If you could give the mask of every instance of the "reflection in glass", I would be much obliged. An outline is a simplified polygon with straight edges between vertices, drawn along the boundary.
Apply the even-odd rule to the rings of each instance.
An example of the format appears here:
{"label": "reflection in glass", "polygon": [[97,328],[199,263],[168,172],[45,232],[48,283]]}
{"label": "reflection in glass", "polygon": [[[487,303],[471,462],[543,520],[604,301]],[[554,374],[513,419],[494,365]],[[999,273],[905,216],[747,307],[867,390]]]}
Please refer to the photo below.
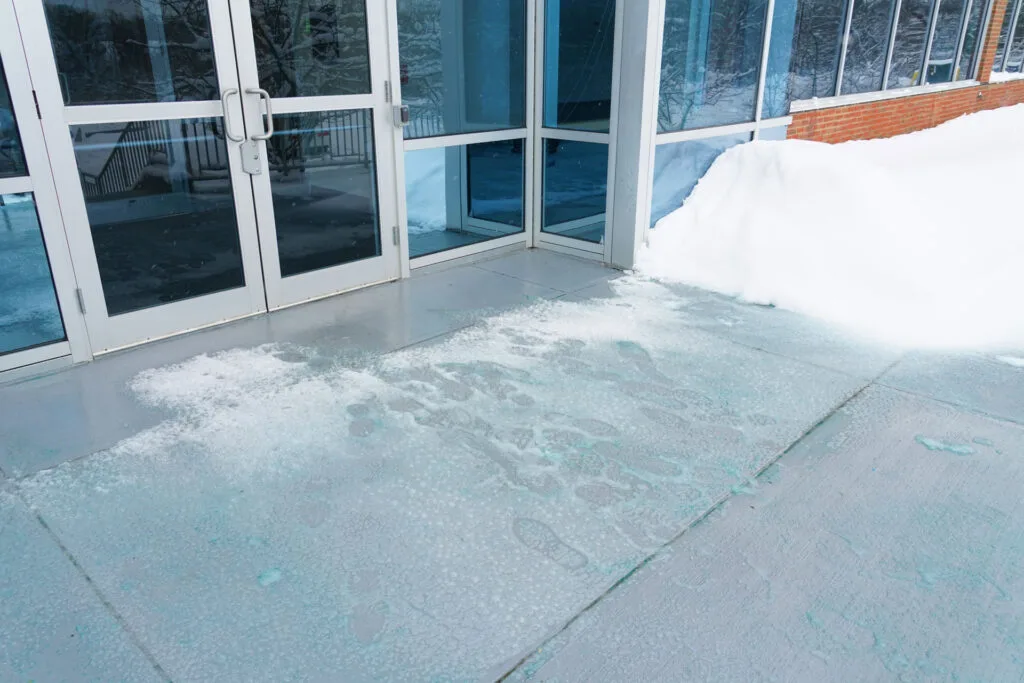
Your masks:
{"label": "reflection in glass", "polygon": [[0,195],[0,312],[0,354],[3,354],[64,340],[65,333],[34,201],[31,193]]}
{"label": "reflection in glass", "polygon": [[756,94],[768,0],[667,0],[659,107],[659,131],[665,132],[752,121],[754,117]]}
{"label": "reflection in glass", "polygon": [[849,94],[879,91],[882,87],[894,8],[896,0],[855,0],[854,4],[841,89],[841,94]]}
{"label": "reflection in glass", "polygon": [[834,96],[847,9],[846,2],[834,0],[777,0],[775,4],[765,90],[765,117],[775,117],[788,115],[790,101]]}
{"label": "reflection in glass", "polygon": [[403,130],[407,139],[511,128],[525,127],[526,91],[526,0],[398,0],[398,36],[402,85],[402,103],[410,108],[411,124]]}
{"label": "reflection in glass", "polygon": [[244,286],[244,280],[234,202],[222,118],[195,119],[79,125],[70,127],[108,313],[114,315]]}
{"label": "reflection in glass", "polygon": [[551,128],[564,128],[608,132],[610,119],[615,17],[616,5],[614,0],[546,0],[545,10],[544,89],[544,126]]}
{"label": "reflection in glass", "polygon": [[47,19],[63,95],[68,105],[217,99],[219,94],[206,1],[202,0],[44,0]]}
{"label": "reflection in glass", "polygon": [[381,255],[377,202],[372,110],[319,112],[275,116],[275,133],[268,143],[269,165],[281,274],[288,276]]}
{"label": "reflection in glass", "polygon": [[405,166],[410,257],[414,258],[523,232],[525,171],[523,139],[411,151],[405,152]]}
{"label": "reflection in glass", "polygon": [[10,97],[2,62],[0,62],[0,177],[19,176],[28,174],[23,152],[12,103]]}
{"label": "reflection in glass", "polygon": [[260,84],[273,97],[327,96],[369,93],[371,89],[367,31],[366,0],[251,0],[251,16]]}
{"label": "reflection in glass", "polygon": [[[729,148],[749,141],[752,137],[748,132],[711,138],[660,145],[656,147],[652,205],[651,226],[665,216],[681,207],[696,185],[720,154]],[[784,139],[786,128],[781,128],[762,130],[762,137],[766,139],[774,135],[771,131],[781,131]]]}
{"label": "reflection in glass", "polygon": [[979,36],[984,18],[986,7],[986,3],[982,0],[972,0],[967,30],[955,80],[964,80],[974,78],[975,62],[979,45]]}
{"label": "reflection in glass", "polygon": [[1010,31],[1014,17],[1014,11],[1015,3],[1011,2],[1006,8],[1002,25],[1001,25],[993,67],[994,72],[1002,71],[1005,58],[1006,49],[1009,38]]}
{"label": "reflection in glass", "polygon": [[602,243],[604,238],[607,189],[608,161],[608,144],[545,139],[544,191],[543,196],[544,205],[542,231],[596,243]]}
{"label": "reflection in glass", "polygon": [[1007,56],[1004,67],[1005,71],[1014,73],[1021,72],[1024,67],[1024,8],[1018,11],[1016,25],[1011,38]]}
{"label": "reflection in glass", "polygon": [[901,6],[897,27],[888,84],[888,89],[907,87],[920,84],[930,17],[934,0],[903,0]]}
{"label": "reflection in glass", "polygon": [[926,82],[931,83],[950,82],[954,77],[954,62],[961,32],[963,15],[966,8],[967,0],[941,0],[936,14],[935,25],[926,73]]}

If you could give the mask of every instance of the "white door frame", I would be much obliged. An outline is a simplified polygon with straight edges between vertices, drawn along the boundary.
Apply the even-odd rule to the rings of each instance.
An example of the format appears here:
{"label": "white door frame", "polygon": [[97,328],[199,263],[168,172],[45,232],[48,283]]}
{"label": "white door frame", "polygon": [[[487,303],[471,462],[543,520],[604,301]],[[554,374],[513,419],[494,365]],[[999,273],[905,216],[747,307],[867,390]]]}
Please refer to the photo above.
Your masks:
{"label": "white door frame", "polygon": [[77,282],[58,204],[42,131],[33,100],[33,89],[12,0],[0,0],[0,51],[22,148],[28,168],[28,176],[0,179],[0,194],[32,192],[64,327],[66,340],[0,356],[0,372],[66,357],[68,362],[89,360],[91,356],[85,321],[79,310],[76,296]]}
{"label": "white door frame", "polygon": [[[34,39],[26,44],[29,67],[36,87],[49,154],[71,251],[79,279],[93,353],[100,353],[258,313],[266,309],[255,216],[248,177],[242,170],[239,144],[226,140],[245,283],[243,287],[118,315],[108,315],[83,192],[68,126],[79,124],[115,123],[145,120],[183,119],[228,116],[224,123],[237,134],[243,129],[240,98],[226,98],[227,112],[221,100],[65,106],[42,0],[15,0],[21,33]],[[211,1],[208,6],[216,72],[221,94],[238,87],[228,5]]]}
{"label": "white door frame", "polygon": [[258,144],[264,172],[252,177],[268,306],[271,310],[373,284],[401,277],[401,264],[395,230],[398,224],[395,172],[393,164],[396,131],[389,107],[388,85],[389,63],[387,17],[385,6],[374,0],[365,1],[371,92],[363,94],[307,97],[271,98],[271,112],[276,115],[324,111],[372,110],[376,202],[380,247],[380,256],[286,277],[281,275],[275,217],[268,164],[267,143],[254,137],[265,132],[264,116],[268,107],[260,96],[249,91],[260,88],[254,37],[248,0],[229,0],[231,10],[247,137]]}

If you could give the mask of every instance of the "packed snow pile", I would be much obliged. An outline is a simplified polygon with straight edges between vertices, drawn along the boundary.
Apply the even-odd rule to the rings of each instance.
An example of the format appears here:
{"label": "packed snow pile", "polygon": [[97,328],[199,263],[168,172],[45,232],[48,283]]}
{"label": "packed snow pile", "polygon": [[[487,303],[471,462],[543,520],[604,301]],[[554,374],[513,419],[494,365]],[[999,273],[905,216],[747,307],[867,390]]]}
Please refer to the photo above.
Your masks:
{"label": "packed snow pile", "polygon": [[909,347],[956,348],[1024,347],[1024,105],[965,116],[932,129],[889,139],[830,145],[803,141],[761,142],[733,147],[719,157],[682,208],[660,220],[639,258],[638,271],[661,281],[680,282],[822,318],[879,341]]}

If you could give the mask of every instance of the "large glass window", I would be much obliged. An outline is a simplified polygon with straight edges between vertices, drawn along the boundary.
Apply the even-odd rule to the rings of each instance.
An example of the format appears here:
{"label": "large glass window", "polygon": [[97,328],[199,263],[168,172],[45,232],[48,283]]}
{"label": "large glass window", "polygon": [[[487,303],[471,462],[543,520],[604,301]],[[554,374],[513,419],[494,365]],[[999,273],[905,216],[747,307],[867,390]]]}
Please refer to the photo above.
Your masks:
{"label": "large glass window", "polygon": [[907,87],[921,84],[925,52],[934,0],[902,0],[897,24],[888,83],[888,89]]}
{"label": "large glass window", "polygon": [[251,16],[260,84],[274,97],[341,95],[371,92],[367,33],[366,0],[251,0]]}
{"label": "large glass window", "polygon": [[1016,20],[1010,37],[1006,60],[1004,66],[1004,71],[1009,72],[1021,72],[1024,68],[1024,7],[1019,7],[1017,13]]}
{"label": "large glass window", "polygon": [[608,132],[610,119],[615,17],[616,5],[615,0],[547,0],[545,4],[544,89],[544,126],[551,128],[566,128]]}
{"label": "large glass window", "polygon": [[108,314],[115,315],[245,286],[234,201],[222,118],[130,122],[71,126],[71,133]]}
{"label": "large glass window", "polygon": [[605,144],[545,139],[543,194],[544,206],[542,228],[543,232],[601,244],[604,238],[607,195],[608,145]]}
{"label": "large glass window", "polygon": [[1002,71],[1004,66],[1007,47],[1010,37],[1010,33],[1016,17],[1017,9],[1021,4],[1021,0],[1011,0],[1006,9],[1000,31],[997,46],[993,67],[993,71]]}
{"label": "large glass window", "polygon": [[775,0],[769,60],[765,88],[765,115],[769,117],[782,116],[788,113],[789,103],[793,101],[834,95],[847,9],[846,2],[839,0]]}
{"label": "large glass window", "polygon": [[964,13],[967,8],[967,0],[941,0],[935,16],[935,23],[931,48],[926,73],[926,82],[931,83],[948,82],[954,79],[956,52],[960,39]]}
{"label": "large glass window", "polygon": [[66,105],[218,99],[219,93],[206,2],[173,0],[44,0],[46,13],[61,86]]}
{"label": "large glass window", "polygon": [[975,65],[981,43],[979,38],[984,20],[987,3],[983,0],[971,0],[967,30],[964,36],[964,43],[961,53],[960,60],[954,80],[968,79],[974,77]]}
{"label": "large glass window", "polygon": [[398,0],[398,35],[402,84],[402,103],[410,107],[411,125],[405,128],[405,137],[409,139],[525,126],[526,94],[526,19],[525,0],[467,0],[463,2],[444,0]]}
{"label": "large glass window", "polygon": [[14,111],[4,73],[2,61],[0,61],[0,177],[18,176],[27,175],[27,169],[15,118]]}
{"label": "large glass window", "polygon": [[658,120],[660,132],[665,132],[753,121],[767,7],[767,0],[667,0]]}
{"label": "large glass window", "polygon": [[520,233],[524,230],[524,191],[525,185],[524,140],[505,141],[407,151],[405,155],[405,166],[410,257],[414,258]]}
{"label": "large glass window", "polygon": [[34,201],[32,193],[0,194],[0,311],[0,355],[64,340],[65,333]]}
{"label": "large glass window", "polygon": [[[751,137],[749,132],[704,139],[659,145],[656,149],[652,201],[651,225],[670,213],[681,207],[701,178],[721,153],[732,147],[749,141]],[[770,130],[781,130],[784,136],[785,128]]]}
{"label": "large glass window", "polygon": [[895,0],[854,0],[853,12],[850,25],[846,57],[840,90],[842,94],[851,94],[878,91],[882,88],[890,39],[893,14],[895,10]]}

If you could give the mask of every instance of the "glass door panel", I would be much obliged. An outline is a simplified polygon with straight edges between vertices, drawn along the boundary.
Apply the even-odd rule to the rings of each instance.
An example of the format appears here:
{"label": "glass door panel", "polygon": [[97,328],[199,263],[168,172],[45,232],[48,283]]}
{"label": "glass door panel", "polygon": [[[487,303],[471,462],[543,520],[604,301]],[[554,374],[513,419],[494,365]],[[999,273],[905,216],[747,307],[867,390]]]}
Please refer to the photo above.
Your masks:
{"label": "glass door panel", "polygon": [[397,247],[390,233],[397,224],[392,161],[396,129],[393,125],[385,85],[387,74],[386,14],[383,3],[360,0],[326,0],[313,5],[304,0],[230,0],[247,133],[260,161],[251,178],[263,260],[267,303],[272,309],[399,277],[400,269]]}
{"label": "glass door panel", "polygon": [[266,310],[251,188],[243,168],[244,128],[229,9],[224,4],[199,0],[28,0],[18,18],[24,35],[49,35],[50,39],[27,46],[49,148],[82,291],[81,295],[94,352],[100,352]]}

